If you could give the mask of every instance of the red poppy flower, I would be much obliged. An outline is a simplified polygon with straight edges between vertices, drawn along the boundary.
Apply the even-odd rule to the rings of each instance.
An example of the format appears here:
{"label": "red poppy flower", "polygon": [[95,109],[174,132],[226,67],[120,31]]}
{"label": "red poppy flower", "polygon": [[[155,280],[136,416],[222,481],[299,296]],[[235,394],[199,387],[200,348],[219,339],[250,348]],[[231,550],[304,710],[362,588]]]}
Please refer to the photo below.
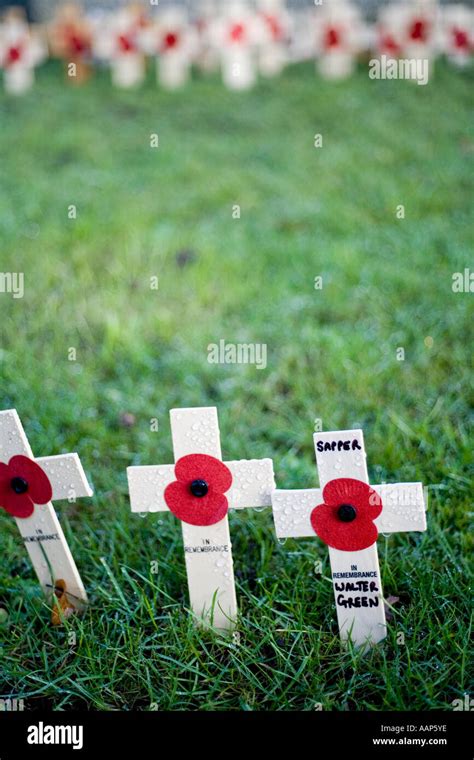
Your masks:
{"label": "red poppy flower", "polygon": [[427,42],[427,26],[424,20],[420,19],[415,19],[412,24],[409,30],[409,38],[414,41],[421,42]]}
{"label": "red poppy flower", "polygon": [[358,551],[369,547],[377,540],[378,531],[373,521],[382,511],[382,503],[379,495],[367,484],[359,480],[348,478],[340,478],[328,482],[323,490],[324,503],[316,507],[311,514],[311,525],[318,536],[329,546],[344,551]]}
{"label": "red poppy flower", "polygon": [[394,38],[394,37],[387,33],[388,34],[383,34],[380,40],[380,47],[382,51],[396,55],[400,54],[400,47]]}
{"label": "red poppy flower", "polygon": [[46,474],[36,462],[24,455],[16,455],[11,458],[8,464],[0,462],[0,506],[15,517],[26,518],[33,513],[35,504],[46,504],[52,499],[52,487]]}
{"label": "red poppy flower", "polygon": [[179,45],[180,41],[180,35],[176,32],[170,32],[165,35],[163,42],[163,48],[165,51],[170,50],[175,48]]}
{"label": "red poppy flower", "polygon": [[67,48],[71,55],[83,55],[88,51],[89,47],[89,43],[86,37],[82,37],[74,31],[72,31],[67,33],[66,39],[67,43]]}
{"label": "red poppy flower", "polygon": [[230,38],[231,42],[240,43],[245,41],[246,33],[245,26],[240,23],[236,23],[231,27],[230,32]]}
{"label": "red poppy flower", "polygon": [[284,31],[277,17],[271,14],[263,13],[263,18],[271,34],[273,40],[282,40],[284,36]]}
{"label": "red poppy flower", "polygon": [[118,45],[121,53],[132,53],[136,51],[135,45],[133,40],[128,37],[124,34],[123,35],[119,35],[118,40]]}
{"label": "red poppy flower", "polygon": [[324,42],[323,44],[325,49],[332,49],[339,46],[341,43],[341,39],[340,30],[334,27],[330,27],[326,29],[324,37]]}
{"label": "red poppy flower", "polygon": [[455,47],[462,50],[464,49],[469,50],[469,41],[467,32],[457,28],[453,28],[451,31],[454,38],[454,43]]}
{"label": "red poppy flower", "polygon": [[7,67],[12,65],[19,61],[22,57],[22,45],[17,45],[15,46],[11,46],[7,51],[4,65]]}
{"label": "red poppy flower", "polygon": [[225,493],[232,485],[232,476],[230,470],[219,460],[211,456],[200,454],[186,455],[179,459],[175,466],[175,473],[177,480],[169,484],[165,489],[164,498],[171,512],[179,519],[192,525],[205,526],[215,524],[224,518],[228,510],[228,502]]}

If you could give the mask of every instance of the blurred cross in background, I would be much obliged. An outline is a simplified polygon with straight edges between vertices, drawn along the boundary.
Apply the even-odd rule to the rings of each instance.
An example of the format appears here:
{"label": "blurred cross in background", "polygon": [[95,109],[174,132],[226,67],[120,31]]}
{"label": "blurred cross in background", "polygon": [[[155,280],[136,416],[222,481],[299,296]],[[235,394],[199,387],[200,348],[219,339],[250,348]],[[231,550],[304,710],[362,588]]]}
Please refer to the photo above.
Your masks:
{"label": "blurred cross in background", "polygon": [[[26,8],[30,19],[40,21],[50,18],[61,4],[61,0],[20,0],[13,2],[9,0],[0,0],[0,10],[5,7],[13,5],[20,5]],[[152,12],[158,9],[162,10],[170,7],[185,7],[192,17],[197,14],[205,3],[200,0],[161,0],[153,2],[149,0],[139,0],[140,4]],[[109,11],[128,4],[128,0],[82,0],[81,5],[88,11]],[[379,9],[389,4],[390,0],[354,0],[354,4],[358,6],[368,20],[374,20]],[[288,9],[296,11],[314,8],[316,4],[313,0],[287,0],[286,4]],[[211,0],[217,12],[226,6],[228,0]],[[444,5],[453,4],[461,0],[440,0],[439,4]],[[338,0],[329,0],[329,4],[335,5]]]}

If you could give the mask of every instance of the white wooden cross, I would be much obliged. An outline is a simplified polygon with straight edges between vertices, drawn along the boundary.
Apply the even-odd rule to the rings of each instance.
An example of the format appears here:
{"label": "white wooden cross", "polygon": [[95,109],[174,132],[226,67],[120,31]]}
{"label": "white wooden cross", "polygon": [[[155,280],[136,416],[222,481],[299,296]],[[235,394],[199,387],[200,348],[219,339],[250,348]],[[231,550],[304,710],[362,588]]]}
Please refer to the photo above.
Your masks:
{"label": "white wooden cross", "polygon": [[258,9],[262,27],[262,31],[258,57],[259,69],[264,76],[271,77],[279,75],[288,61],[288,42],[291,30],[291,19],[286,9],[284,0],[258,0]]}
{"label": "white wooden cross", "polygon": [[405,14],[402,6],[395,4],[382,6],[378,12],[375,41],[376,48],[379,54],[389,56],[393,58],[399,57],[402,51],[404,35],[404,24]]}
{"label": "white wooden cross", "polygon": [[[14,517],[41,585],[47,596],[51,597],[58,581],[59,588],[65,590],[69,606],[81,609],[87,601],[86,593],[81,579],[52,503],[36,504],[31,515],[27,517]],[[38,465],[49,480],[52,490],[52,500],[68,499],[73,501],[77,497],[90,497],[93,493],[88,483],[78,455],[74,453],[48,457],[34,458],[27,438],[17,412],[13,409],[0,412],[0,462],[7,466],[12,458],[18,455],[31,459]],[[9,483],[2,482],[2,496],[4,487],[11,487],[16,494],[28,493],[28,483],[24,478],[16,477]],[[5,507],[0,501],[0,506]]]}
{"label": "white wooden cross", "polygon": [[143,32],[141,16],[137,8],[129,6],[117,10],[112,14],[107,14],[104,19],[100,19],[95,25],[93,45],[95,54],[100,58],[110,61],[113,84],[120,88],[132,88],[142,83],[146,75],[145,60],[142,50],[142,36]]}
{"label": "white wooden cross", "polygon": [[[378,642],[386,636],[386,623],[376,542],[377,532],[388,533],[427,530],[422,483],[388,484],[371,487],[370,511],[379,515],[372,521],[362,516],[362,507],[352,505],[348,489],[356,481],[369,485],[362,429],[313,434],[320,485],[320,489],[296,490],[277,490],[272,494],[273,512],[277,537],[314,537],[316,532],[312,525],[319,511],[328,500],[325,488],[328,483],[339,481],[340,499],[325,508],[325,514],[330,512],[330,542],[326,533],[324,539],[328,544],[339,628],[342,640],[350,639],[358,647]],[[362,528],[364,535],[348,539],[367,547],[356,550],[343,550],[332,547],[330,543],[340,543],[340,528],[344,533],[346,539]],[[354,479],[348,484],[344,484],[344,479]]]}
{"label": "white wooden cross", "polygon": [[316,47],[319,58],[318,67],[321,74],[324,78],[336,79],[349,76],[353,71],[357,54],[364,44],[365,31],[358,8],[344,0],[334,3],[324,4],[315,15],[316,21]]}
{"label": "white wooden cross", "polygon": [[409,0],[409,2],[404,1],[381,8],[378,17],[378,35],[377,46],[380,53],[395,57],[401,57],[411,59],[430,59],[435,51],[435,34],[437,10],[434,3],[429,0]]}
{"label": "white wooden cross", "polygon": [[[198,621],[218,629],[233,629],[237,613],[237,607],[228,519],[226,514],[222,519],[207,525],[197,525],[181,520],[191,608]],[[215,407],[172,409],[170,413],[174,457],[177,464],[190,455],[205,455],[222,461],[217,412]],[[229,508],[262,507],[271,505],[271,493],[275,486],[272,459],[256,460],[238,460],[224,463],[230,472],[232,480],[231,486],[225,493]],[[150,512],[167,511],[169,507],[165,498],[167,487],[176,480],[175,465],[133,466],[127,469],[132,512]],[[201,498],[208,493],[212,495],[212,481],[206,482],[206,468],[191,468],[183,500],[198,517]],[[203,487],[202,492],[196,491],[196,487]]]}
{"label": "white wooden cross", "polygon": [[210,25],[209,36],[211,43],[219,52],[221,59],[222,75],[224,84],[231,90],[243,90],[251,88],[255,84],[257,72],[255,58],[256,48],[261,37],[261,23],[256,13],[246,3],[239,0],[233,0],[226,7],[224,13],[214,23]]}
{"label": "white wooden cross", "polygon": [[460,66],[468,65],[471,60],[474,50],[474,10],[465,6],[456,4],[452,6],[444,6],[440,9],[441,15],[441,23],[438,35],[439,37],[439,47],[448,57],[450,61]]}
{"label": "white wooden cross", "polygon": [[157,56],[156,63],[157,80],[163,88],[171,90],[184,86],[189,79],[192,62],[198,50],[198,39],[196,31],[191,25],[187,16],[183,10],[175,8],[168,8],[158,18],[157,23],[150,26],[142,35],[144,50],[151,55]]}
{"label": "white wooden cross", "polygon": [[88,60],[90,56],[92,41],[92,29],[82,9],[73,3],[66,2],[65,4],[56,8],[55,15],[48,27],[49,42],[52,53],[63,60],[68,83],[73,84],[82,84],[89,78],[91,69]]}
{"label": "white wooden cross", "polygon": [[436,0],[411,0],[413,1],[401,4],[401,10],[405,9],[403,51],[403,56],[407,58],[422,59],[428,59],[432,58],[435,52],[435,38],[436,22],[438,11]]}
{"label": "white wooden cross", "polygon": [[195,16],[194,21],[198,42],[198,48],[195,60],[197,66],[202,72],[209,73],[213,73],[219,71],[220,57],[219,52],[212,39],[212,29],[215,23],[215,19],[218,13],[218,4],[219,0],[201,0],[199,7],[197,16]]}
{"label": "white wooden cross", "polygon": [[11,94],[20,95],[28,91],[34,85],[34,74],[35,68],[46,56],[46,48],[39,35],[32,32],[25,18],[22,17],[21,10],[14,8],[8,13],[4,23],[0,27],[0,64],[4,70],[4,80],[5,90]]}

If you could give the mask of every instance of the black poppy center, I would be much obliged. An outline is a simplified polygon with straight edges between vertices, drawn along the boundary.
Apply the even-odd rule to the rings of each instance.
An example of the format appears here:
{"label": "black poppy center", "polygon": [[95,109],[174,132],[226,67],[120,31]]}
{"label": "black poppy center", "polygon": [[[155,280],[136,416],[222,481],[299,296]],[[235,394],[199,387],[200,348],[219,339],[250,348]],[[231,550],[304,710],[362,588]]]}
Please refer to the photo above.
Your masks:
{"label": "black poppy center", "polygon": [[338,515],[339,519],[343,522],[352,522],[356,518],[357,514],[356,510],[353,505],[349,504],[341,504],[338,509]]}
{"label": "black poppy center", "polygon": [[201,479],[197,479],[192,482],[190,488],[192,494],[197,497],[201,498],[207,495],[209,487],[206,481]]}
{"label": "black poppy center", "polygon": [[11,487],[13,491],[17,494],[21,494],[25,493],[28,489],[28,482],[22,477],[17,476],[11,479]]}

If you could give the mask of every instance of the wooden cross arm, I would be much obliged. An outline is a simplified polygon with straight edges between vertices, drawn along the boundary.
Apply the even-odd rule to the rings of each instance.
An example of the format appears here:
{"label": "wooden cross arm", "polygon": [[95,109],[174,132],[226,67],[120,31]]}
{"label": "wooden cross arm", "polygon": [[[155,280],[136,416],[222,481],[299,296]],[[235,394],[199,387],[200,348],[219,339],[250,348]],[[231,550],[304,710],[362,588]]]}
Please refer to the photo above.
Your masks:
{"label": "wooden cross arm", "polygon": [[[227,494],[230,508],[235,508],[267,506],[271,506],[271,493],[274,488],[273,462],[270,458],[261,460],[242,460],[225,463],[231,472],[233,480],[231,488]],[[168,510],[164,497],[164,492],[167,485],[176,480],[175,471],[175,465],[153,466],[134,466],[127,468],[127,474],[132,512],[155,512]]]}
{"label": "wooden cross arm", "polygon": [[228,494],[229,506],[236,509],[247,507],[263,507],[272,505],[271,495],[275,488],[275,484],[272,459],[258,459],[233,461],[224,463],[231,471],[233,482]]}
{"label": "wooden cross arm", "polygon": [[164,498],[164,492],[167,485],[176,480],[174,469],[174,464],[157,466],[153,465],[149,466],[132,466],[127,468],[127,474],[129,489],[131,507],[131,511],[139,513],[144,512],[150,512],[169,511]]}
{"label": "wooden cross arm", "polygon": [[423,531],[427,530],[426,517],[426,509],[422,483],[402,483],[398,484],[388,484],[372,486],[381,498],[383,506],[382,514],[374,521],[379,531],[385,533],[416,531]]}
{"label": "wooden cross arm", "polygon": [[323,502],[322,489],[286,490],[276,489],[272,494],[272,507],[276,533],[278,538],[314,537],[315,534],[310,522],[310,516],[313,509]]}
{"label": "wooden cross arm", "polygon": [[[373,487],[381,498],[383,506],[382,514],[374,521],[380,533],[388,533],[426,530],[426,510],[423,492],[423,487],[421,483],[403,483],[401,484],[387,484]],[[323,502],[322,491],[318,489],[296,490],[284,490],[276,489],[272,495],[272,506],[276,533],[279,538],[294,537],[314,537],[314,531],[310,522],[310,516],[313,509]]]}
{"label": "wooden cross arm", "polygon": [[79,457],[76,453],[71,453],[54,456],[35,458],[36,462],[43,470],[49,478],[53,491],[52,500],[69,499],[79,497],[89,497],[94,494],[88,482]]}

